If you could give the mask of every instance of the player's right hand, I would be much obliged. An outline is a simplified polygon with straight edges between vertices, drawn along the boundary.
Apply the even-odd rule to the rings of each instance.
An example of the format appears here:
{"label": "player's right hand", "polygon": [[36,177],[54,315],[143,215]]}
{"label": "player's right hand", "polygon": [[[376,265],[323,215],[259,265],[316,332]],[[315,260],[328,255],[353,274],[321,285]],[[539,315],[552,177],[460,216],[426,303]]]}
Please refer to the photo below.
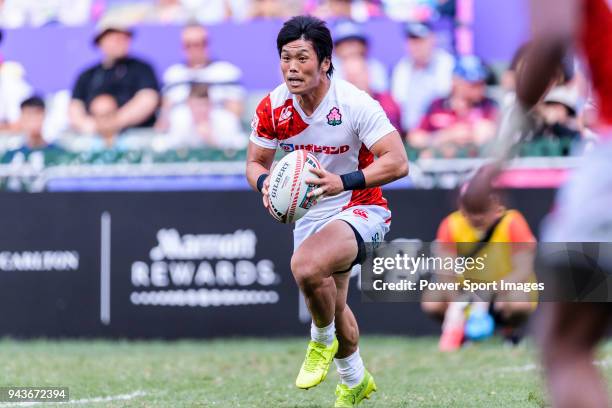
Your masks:
{"label": "player's right hand", "polygon": [[268,175],[268,176],[264,181],[262,189],[262,195],[263,203],[264,207],[270,211],[269,192],[270,179],[270,175]]}
{"label": "player's right hand", "polygon": [[262,198],[264,207],[268,210],[269,214],[274,218],[278,220],[277,216],[274,213],[272,207],[270,203],[269,194],[270,179],[270,175],[268,175],[268,176],[265,180],[262,189]]}
{"label": "player's right hand", "polygon": [[262,189],[262,196],[263,204],[264,206],[273,217],[276,218],[271,207],[269,198],[270,176],[275,167],[277,163],[278,162],[274,162],[271,167],[268,176],[264,181]]}

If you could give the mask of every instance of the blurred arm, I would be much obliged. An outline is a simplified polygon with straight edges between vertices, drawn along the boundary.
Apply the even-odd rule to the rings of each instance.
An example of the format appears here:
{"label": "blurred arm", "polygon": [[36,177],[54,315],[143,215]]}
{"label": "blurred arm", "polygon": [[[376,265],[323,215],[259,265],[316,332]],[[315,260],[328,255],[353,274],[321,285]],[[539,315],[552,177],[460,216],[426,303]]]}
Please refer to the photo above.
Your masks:
{"label": "blurred arm", "polygon": [[153,114],[159,103],[159,95],[155,89],[142,89],[135,94],[133,98],[120,108],[117,115],[118,124],[122,129],[140,124]]}
{"label": "blurred arm", "polygon": [[532,108],[546,92],[559,69],[563,57],[567,49],[573,42],[576,34],[579,12],[577,0],[531,0],[531,10],[533,30],[533,41],[527,52],[524,67],[518,72],[517,81],[517,98],[526,109]]}
{"label": "blurred arm", "polygon": [[83,133],[90,134],[95,132],[96,128],[95,122],[88,114],[86,110],[84,102],[80,100],[76,99],[72,99],[69,106],[69,118],[70,126],[79,133]]}

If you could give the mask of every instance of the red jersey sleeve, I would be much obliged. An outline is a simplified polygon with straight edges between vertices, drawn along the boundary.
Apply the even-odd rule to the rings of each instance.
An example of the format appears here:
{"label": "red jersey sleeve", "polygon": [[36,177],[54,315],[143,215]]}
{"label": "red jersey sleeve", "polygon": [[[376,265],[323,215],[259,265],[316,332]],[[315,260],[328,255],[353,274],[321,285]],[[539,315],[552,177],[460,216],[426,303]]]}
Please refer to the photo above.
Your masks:
{"label": "red jersey sleeve", "polygon": [[277,146],[277,140],[274,123],[273,122],[273,111],[272,109],[270,95],[267,95],[258,105],[251,124],[251,128],[252,130],[250,138],[251,141],[259,146],[266,148],[275,149]]}

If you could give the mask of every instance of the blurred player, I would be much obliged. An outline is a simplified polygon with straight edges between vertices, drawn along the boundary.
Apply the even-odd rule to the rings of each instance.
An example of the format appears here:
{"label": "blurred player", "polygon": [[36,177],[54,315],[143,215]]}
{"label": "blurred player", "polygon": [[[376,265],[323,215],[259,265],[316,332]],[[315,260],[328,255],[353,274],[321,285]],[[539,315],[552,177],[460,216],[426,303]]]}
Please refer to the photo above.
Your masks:
{"label": "blurred player", "polygon": [[[504,207],[499,192],[493,191],[485,200],[470,201],[468,192],[470,188],[469,183],[459,196],[459,210],[452,213],[443,220],[438,229],[436,241],[442,243],[463,243],[458,245],[440,245],[441,252],[453,252],[445,255],[474,257],[487,255],[484,270],[466,270],[460,278],[483,282],[498,282],[502,279],[506,282],[535,282],[533,267],[535,254],[534,237],[526,221],[519,211]],[[478,299],[470,305],[470,314],[466,325],[464,313],[467,302],[459,297],[459,293],[426,292],[422,306],[425,312],[443,321],[443,331],[440,341],[440,350],[451,351],[460,347],[466,333],[469,337],[474,338],[492,334],[494,328],[493,321],[489,316],[489,308],[496,321],[503,329],[507,339],[514,341],[514,329],[524,322],[537,305],[533,294],[513,291],[500,291],[494,294],[490,305],[488,299]],[[448,279],[457,280],[454,275]],[[505,246],[498,243],[510,243]]]}
{"label": "blurred player", "polygon": [[[600,137],[600,145],[589,152],[582,165],[574,171],[569,182],[559,191],[555,211],[549,218],[543,234],[542,241],[561,242],[612,242],[612,212],[609,207],[612,200],[612,62],[612,0],[537,0],[532,2],[533,40],[517,79],[517,103],[500,126],[500,136],[509,143],[524,122],[525,113],[537,103],[551,85],[551,80],[557,73],[563,57],[570,47],[575,46],[582,52],[586,62],[600,114],[596,132]],[[595,346],[606,332],[612,311],[611,303],[544,303],[542,309],[542,356],[553,405],[557,407],[609,407],[604,381],[593,364]],[[485,195],[491,178],[497,174],[499,166],[492,166],[481,174],[478,187],[473,190],[475,200]]]}
{"label": "blurred player", "polygon": [[332,38],[324,22],[313,17],[299,16],[286,21],[276,38],[284,82],[264,98],[257,107],[248,151],[247,176],[249,183],[263,193],[263,205],[269,209],[268,195],[269,173],[277,146],[286,151],[307,149],[317,157],[324,169],[314,171],[311,183],[319,186],[308,195],[318,197],[318,202],[294,227],[294,252],[290,267],[312,315],[311,338],[304,361],[296,380],[296,386],[303,389],[314,387],[324,380],[334,356],[341,382],[336,389],[336,407],[352,407],[377,389],[373,379],[365,369],[358,348],[359,331],[355,317],[346,303],[350,272],[353,266],[362,262],[365,242],[380,242],[389,229],[391,215],[379,186],[407,175],[408,163],[399,134],[390,123],[379,104],[364,92],[344,80],[332,79],[333,67],[331,62]]}

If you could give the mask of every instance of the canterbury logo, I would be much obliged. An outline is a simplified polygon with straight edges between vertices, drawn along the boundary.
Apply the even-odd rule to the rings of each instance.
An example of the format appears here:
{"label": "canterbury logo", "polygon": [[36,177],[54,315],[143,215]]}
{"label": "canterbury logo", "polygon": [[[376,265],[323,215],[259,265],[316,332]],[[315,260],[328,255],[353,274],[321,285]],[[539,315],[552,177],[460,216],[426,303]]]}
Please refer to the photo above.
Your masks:
{"label": "canterbury logo", "polygon": [[286,106],[281,110],[279,118],[279,123],[281,123],[290,119],[292,115],[292,107],[290,106]]}
{"label": "canterbury logo", "polygon": [[353,212],[356,216],[360,217],[367,220],[368,219],[368,215],[367,211],[360,209],[354,209]]}
{"label": "canterbury logo", "polygon": [[304,150],[315,153],[330,154],[341,154],[346,152],[350,149],[349,145],[335,146],[326,146],[309,144],[307,145],[296,145],[289,143],[280,143],[280,147],[286,152],[291,152],[297,150]]}

